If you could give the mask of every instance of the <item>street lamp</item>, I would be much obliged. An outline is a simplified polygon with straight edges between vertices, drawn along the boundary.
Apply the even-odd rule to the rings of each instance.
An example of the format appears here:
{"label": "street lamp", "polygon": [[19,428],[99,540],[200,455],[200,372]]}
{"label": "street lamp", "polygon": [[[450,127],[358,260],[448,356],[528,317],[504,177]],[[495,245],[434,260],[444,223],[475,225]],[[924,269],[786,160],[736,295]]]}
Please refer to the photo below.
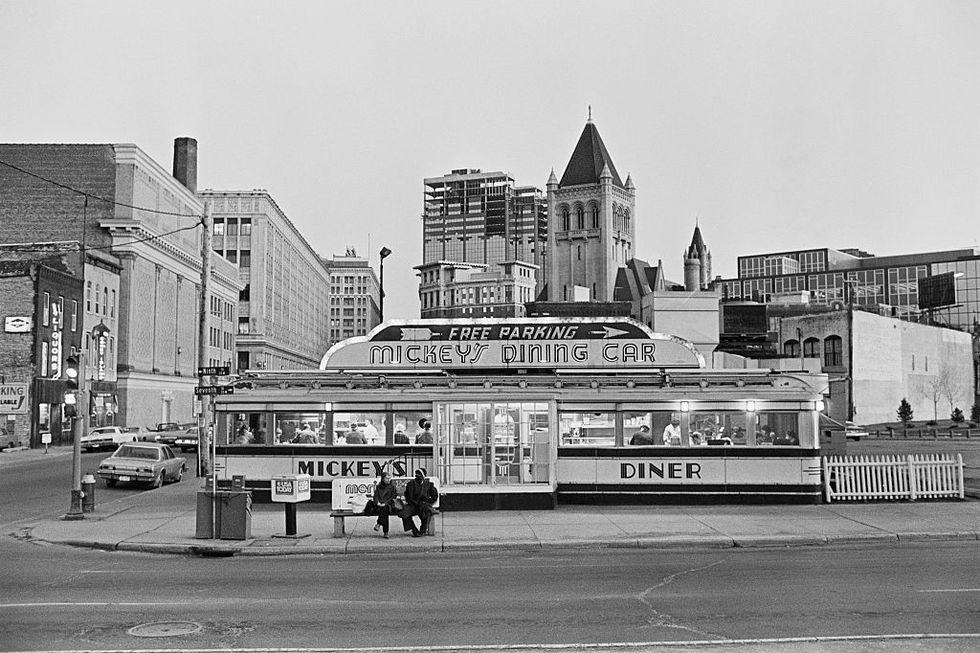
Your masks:
{"label": "street lamp", "polygon": [[379,253],[380,257],[380,302],[379,307],[380,321],[384,323],[384,300],[385,296],[384,283],[384,259],[392,253],[392,250],[386,247],[382,247]]}

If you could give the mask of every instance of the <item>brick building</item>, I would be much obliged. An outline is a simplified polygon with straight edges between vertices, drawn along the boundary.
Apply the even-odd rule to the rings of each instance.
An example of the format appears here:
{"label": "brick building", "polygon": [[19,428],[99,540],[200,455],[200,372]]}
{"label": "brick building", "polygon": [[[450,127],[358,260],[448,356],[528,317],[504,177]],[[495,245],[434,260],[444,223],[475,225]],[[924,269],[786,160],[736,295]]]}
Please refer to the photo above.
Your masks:
{"label": "brick building", "polygon": [[[22,261],[19,248],[0,248],[0,317],[4,325],[0,340],[0,446],[15,444],[41,446],[41,433],[51,433],[52,444],[66,444],[71,441],[70,422],[64,415],[64,398],[67,387],[64,380],[65,361],[69,355],[79,350],[82,342],[82,283],[77,249],[68,244],[61,255],[49,253],[43,258]],[[25,398],[15,403],[9,399],[18,395]]]}
{"label": "brick building", "polygon": [[[99,352],[111,355],[103,367],[89,365],[96,423],[108,421],[134,426],[192,419],[198,360],[198,313],[201,275],[200,222],[205,207],[196,194],[196,143],[191,139],[177,139],[174,176],[133,144],[0,144],[0,218],[4,223],[0,243],[38,244],[70,240],[85,252],[83,334],[80,343],[94,363]],[[231,364],[235,357],[233,336],[234,310],[240,288],[237,269],[221,257],[214,257],[210,304],[210,334],[206,359],[213,364]]]}

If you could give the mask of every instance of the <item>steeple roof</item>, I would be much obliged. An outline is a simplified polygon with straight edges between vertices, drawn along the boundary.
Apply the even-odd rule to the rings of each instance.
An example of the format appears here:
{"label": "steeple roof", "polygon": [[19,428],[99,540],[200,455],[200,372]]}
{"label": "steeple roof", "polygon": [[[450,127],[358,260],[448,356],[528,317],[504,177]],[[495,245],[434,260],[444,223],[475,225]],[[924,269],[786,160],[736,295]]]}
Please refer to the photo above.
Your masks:
{"label": "steeple roof", "polygon": [[599,184],[602,171],[606,166],[612,176],[612,184],[624,189],[623,183],[601,138],[593,122],[588,120],[562,177],[559,186],[564,187],[576,185]]}
{"label": "steeple roof", "polygon": [[688,250],[691,254],[688,255],[694,258],[700,258],[707,250],[698,224],[696,224],[691,244]]}

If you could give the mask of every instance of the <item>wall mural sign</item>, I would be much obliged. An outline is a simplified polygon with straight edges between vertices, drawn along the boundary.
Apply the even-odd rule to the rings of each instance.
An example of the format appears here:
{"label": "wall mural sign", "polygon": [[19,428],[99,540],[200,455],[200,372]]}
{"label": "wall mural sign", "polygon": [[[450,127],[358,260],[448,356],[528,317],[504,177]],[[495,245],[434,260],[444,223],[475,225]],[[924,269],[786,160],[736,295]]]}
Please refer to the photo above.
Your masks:
{"label": "wall mural sign", "polygon": [[5,318],[4,331],[10,333],[30,333],[33,327],[33,321],[31,317],[27,316],[9,316]]}
{"label": "wall mural sign", "polygon": [[628,320],[525,318],[499,320],[483,319],[429,320],[392,321],[379,326],[365,336],[348,339],[332,347],[323,358],[320,368],[324,370],[456,369],[583,368],[700,368],[706,366],[703,357],[690,342],[671,335],[656,333],[636,321]]}
{"label": "wall mural sign", "polygon": [[28,394],[28,384],[0,384],[0,414],[27,414],[28,410],[27,400]]}

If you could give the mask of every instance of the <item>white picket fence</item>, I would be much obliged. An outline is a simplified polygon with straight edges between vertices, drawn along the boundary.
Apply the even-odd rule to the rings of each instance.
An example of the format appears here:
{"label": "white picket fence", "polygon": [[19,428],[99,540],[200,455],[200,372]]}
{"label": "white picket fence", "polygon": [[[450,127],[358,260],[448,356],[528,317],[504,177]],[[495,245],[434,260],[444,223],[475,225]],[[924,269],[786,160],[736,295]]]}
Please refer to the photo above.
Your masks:
{"label": "white picket fence", "polygon": [[922,498],[964,498],[963,465],[961,454],[918,454],[912,455],[848,456],[829,456],[822,458],[825,496],[827,502],[853,500],[914,500]]}

